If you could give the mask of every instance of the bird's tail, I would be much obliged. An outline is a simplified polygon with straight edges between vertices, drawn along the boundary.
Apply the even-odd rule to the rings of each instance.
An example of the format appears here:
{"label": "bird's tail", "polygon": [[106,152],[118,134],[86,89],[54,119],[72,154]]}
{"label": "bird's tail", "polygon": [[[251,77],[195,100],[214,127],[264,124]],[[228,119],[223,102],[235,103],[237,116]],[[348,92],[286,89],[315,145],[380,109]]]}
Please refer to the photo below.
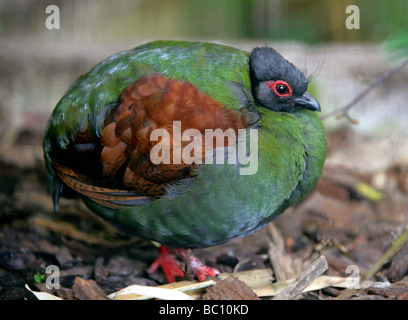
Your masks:
{"label": "bird's tail", "polygon": [[67,167],[54,161],[53,166],[62,182],[75,191],[88,198],[94,202],[109,208],[115,209],[128,206],[146,205],[152,202],[151,198],[139,194],[131,190],[114,189],[96,186],[88,182],[84,176],[74,170]]}

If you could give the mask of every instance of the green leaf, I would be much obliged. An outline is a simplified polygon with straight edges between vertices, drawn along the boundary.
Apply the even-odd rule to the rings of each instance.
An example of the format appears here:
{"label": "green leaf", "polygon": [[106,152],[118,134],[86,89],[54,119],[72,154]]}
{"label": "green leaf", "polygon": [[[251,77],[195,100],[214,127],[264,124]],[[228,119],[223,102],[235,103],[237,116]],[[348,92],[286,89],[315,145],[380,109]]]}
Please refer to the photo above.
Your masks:
{"label": "green leaf", "polygon": [[391,54],[391,58],[397,60],[408,57],[408,32],[404,32],[393,36],[386,41],[384,45],[384,49]]}
{"label": "green leaf", "polygon": [[36,283],[41,283],[45,281],[45,275],[42,275],[38,273],[37,272],[34,276],[34,279]]}

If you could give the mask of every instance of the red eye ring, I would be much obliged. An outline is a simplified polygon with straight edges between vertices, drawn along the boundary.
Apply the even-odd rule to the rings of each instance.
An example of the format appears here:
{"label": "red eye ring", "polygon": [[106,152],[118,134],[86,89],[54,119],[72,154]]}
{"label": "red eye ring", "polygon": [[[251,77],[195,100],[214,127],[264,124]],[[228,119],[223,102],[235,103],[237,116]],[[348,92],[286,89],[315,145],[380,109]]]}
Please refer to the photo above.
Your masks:
{"label": "red eye ring", "polygon": [[[276,81],[267,81],[266,83],[269,89],[273,90],[273,91],[277,96],[282,97],[288,97],[292,95],[292,89],[288,83],[282,80],[278,80]],[[283,87],[283,91],[282,89]]]}

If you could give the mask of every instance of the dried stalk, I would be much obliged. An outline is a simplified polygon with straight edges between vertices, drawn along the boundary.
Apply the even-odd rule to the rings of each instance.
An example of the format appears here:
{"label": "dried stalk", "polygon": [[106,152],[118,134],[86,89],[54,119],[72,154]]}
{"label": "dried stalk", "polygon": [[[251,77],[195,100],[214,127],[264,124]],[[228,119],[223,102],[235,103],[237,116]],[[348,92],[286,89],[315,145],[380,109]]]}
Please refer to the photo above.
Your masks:
{"label": "dried stalk", "polygon": [[324,256],[322,256],[314,262],[291,283],[277,295],[272,300],[288,300],[293,299],[297,296],[315,280],[328,269],[328,265],[326,260]]}
{"label": "dried stalk", "polygon": [[405,67],[408,63],[408,60],[406,60],[396,67],[384,73],[380,77],[376,78],[374,82],[362,92],[358,96],[345,106],[343,107],[323,115],[320,118],[323,120],[336,115],[344,116],[348,119],[353,123],[359,123],[355,120],[349,116],[348,111],[353,107],[361,100],[371,91],[377,86]]}

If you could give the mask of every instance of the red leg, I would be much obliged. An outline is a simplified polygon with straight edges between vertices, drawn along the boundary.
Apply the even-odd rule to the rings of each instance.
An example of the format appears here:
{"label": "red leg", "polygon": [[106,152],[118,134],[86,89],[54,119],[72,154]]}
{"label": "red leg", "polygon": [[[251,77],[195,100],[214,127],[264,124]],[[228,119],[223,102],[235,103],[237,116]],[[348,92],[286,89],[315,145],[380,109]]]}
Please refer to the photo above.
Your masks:
{"label": "red leg", "polygon": [[175,277],[184,277],[184,272],[179,269],[179,264],[175,256],[173,249],[162,245],[159,250],[159,256],[148,269],[148,273],[152,273],[156,271],[159,266],[161,267],[165,275],[168,282],[170,283],[175,282]]}
{"label": "red leg", "polygon": [[[179,269],[179,264],[175,256],[175,253],[178,253],[185,262],[187,262],[187,250],[178,248],[172,248],[162,245],[159,250],[159,256],[148,269],[148,273],[154,273],[160,265],[165,275],[168,283],[175,282],[175,277],[184,277],[184,272]],[[189,255],[190,264],[193,274],[197,277],[199,281],[204,281],[207,276],[215,276],[220,273],[217,269],[209,267],[200,262],[193,254]]]}

